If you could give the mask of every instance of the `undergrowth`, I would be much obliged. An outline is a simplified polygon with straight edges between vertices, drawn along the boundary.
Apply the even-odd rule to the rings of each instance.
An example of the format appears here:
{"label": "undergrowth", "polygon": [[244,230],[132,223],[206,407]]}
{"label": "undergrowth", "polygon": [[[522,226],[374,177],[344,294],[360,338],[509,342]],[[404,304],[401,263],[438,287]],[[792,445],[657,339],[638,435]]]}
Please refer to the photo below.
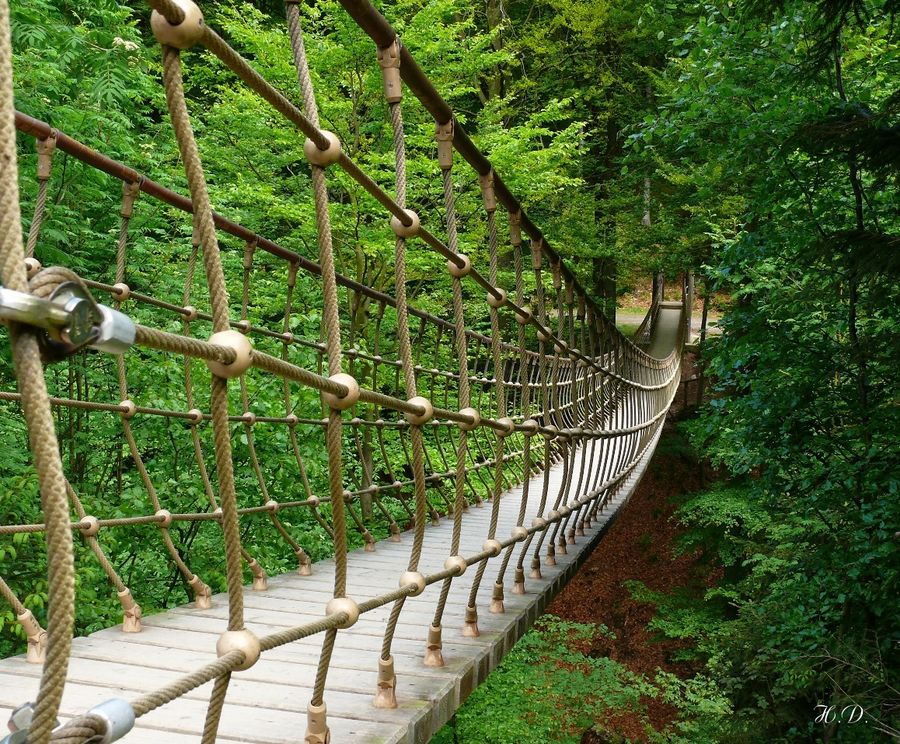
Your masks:
{"label": "undergrowth", "polygon": [[[573,623],[547,614],[520,640],[498,668],[471,695],[452,721],[435,735],[434,744],[566,744],[581,742],[584,731],[593,728],[596,741],[625,742],[623,738],[605,731],[607,724],[624,715],[635,717],[640,721],[648,740],[684,743],[701,741],[706,722],[728,714],[728,704],[705,677],[699,676],[687,681],[659,670],[652,678],[631,672],[627,667],[607,657],[592,657],[587,653],[594,638],[612,635],[604,625]],[[649,700],[659,700],[677,708],[683,721],[665,736],[655,733],[645,715]]]}

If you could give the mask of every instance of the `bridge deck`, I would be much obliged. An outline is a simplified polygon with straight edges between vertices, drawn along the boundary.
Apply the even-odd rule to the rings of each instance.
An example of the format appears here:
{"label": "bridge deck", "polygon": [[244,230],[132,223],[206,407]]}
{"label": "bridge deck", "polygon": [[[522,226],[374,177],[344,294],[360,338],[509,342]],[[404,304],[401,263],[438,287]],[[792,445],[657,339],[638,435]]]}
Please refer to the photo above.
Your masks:
{"label": "bridge deck", "polygon": [[678,331],[682,318],[683,303],[666,302],[668,303],[661,303],[648,347],[646,352],[651,356],[662,359],[669,355],[677,343]]}
{"label": "bridge deck", "polygon": [[[364,614],[352,629],[340,631],[325,693],[333,742],[425,743],[523,634],[575,570],[602,528],[633,490],[655,447],[655,441],[620,489],[598,523],[557,559],[556,567],[545,567],[543,580],[527,579],[525,596],[510,593],[512,566],[508,572],[505,615],[487,612],[498,562],[490,563],[478,597],[480,638],[462,638],[463,612],[475,567],[454,582],[443,623],[445,668],[431,670],[421,664],[427,634],[440,585],[431,585],[422,596],[407,599],[394,642],[399,709],[381,711],[371,706],[381,641],[390,606]],[[146,617],[141,634],[124,634],[118,626],[75,640],[61,715],[65,720],[111,697],[131,698],[168,682],[214,658],[215,641],[226,625],[227,598],[218,594],[211,610],[201,611],[189,605]],[[288,744],[302,739],[322,636],[313,636],[266,653],[253,668],[233,675],[217,741]],[[311,577],[287,574],[271,578],[267,591],[245,593],[247,627],[260,635],[321,617],[332,588],[333,561],[318,562]],[[211,683],[141,718],[125,742],[181,744],[200,741]],[[360,601],[392,589],[408,558],[411,536],[405,535],[402,543],[380,542],[375,553],[355,552],[349,556],[349,595]],[[41,668],[16,657],[0,661],[0,719],[6,720],[9,708],[35,698]],[[452,521],[444,518],[439,525],[427,529],[422,571],[437,571],[449,544]],[[470,508],[464,518],[462,553],[478,553],[489,526],[490,503],[483,508]],[[499,535],[507,535],[515,524],[521,491],[517,488],[501,497]],[[534,515],[543,475],[532,479],[530,513]],[[550,493],[557,493],[562,474],[561,464],[550,470]]]}

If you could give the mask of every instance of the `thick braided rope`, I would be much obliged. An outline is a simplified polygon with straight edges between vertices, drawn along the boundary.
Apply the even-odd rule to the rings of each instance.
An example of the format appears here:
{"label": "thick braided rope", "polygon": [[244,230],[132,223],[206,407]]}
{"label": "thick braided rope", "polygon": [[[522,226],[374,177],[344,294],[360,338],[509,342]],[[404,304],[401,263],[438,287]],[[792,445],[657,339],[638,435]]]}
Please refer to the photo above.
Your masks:
{"label": "thick braided rope", "polygon": [[6,582],[0,576],[0,593],[6,602],[11,605],[16,615],[22,615],[28,610],[23,603],[22,603]]}
{"label": "thick braided rope", "polygon": [[236,666],[238,660],[243,661],[244,656],[242,651],[232,651],[199,669],[159,689],[143,695],[133,700],[131,704],[136,716],[140,717],[176,699],[214,679],[220,678]]}
{"label": "thick braided rope", "polygon": [[[311,165],[320,261],[323,284],[323,316],[325,327],[325,342],[329,375],[341,372],[341,334],[336,280],[325,170],[319,166]],[[329,488],[332,501],[335,543],[335,597],[345,596],[346,590],[346,535],[343,492],[341,450],[341,417],[339,413],[330,416],[326,434],[329,469]],[[318,113],[299,21],[299,9],[295,3],[287,3],[286,8],[291,41],[298,81],[302,91],[307,118],[318,128]]]}
{"label": "thick braided rope", "polygon": [[[324,168],[311,164],[320,260],[323,285],[323,317],[325,328],[325,341],[329,375],[341,373],[341,333],[327,190]],[[330,409],[325,435],[329,470],[329,492],[331,497],[335,560],[334,597],[346,596],[347,558],[345,508],[343,492],[341,414],[337,409]],[[291,43],[298,79],[303,95],[307,118],[318,130],[318,114],[299,22],[299,9],[295,3],[287,3],[286,7]],[[337,631],[332,628],[326,632],[320,655],[311,703],[317,706],[322,704],[326,679]]]}
{"label": "thick braided rope", "polygon": [[[82,744],[93,741],[95,737],[102,737],[106,730],[106,720],[95,715],[85,715],[75,719],[71,720],[63,727],[53,733],[49,740],[56,744]],[[33,736],[34,725],[31,726],[29,742],[34,741]]]}
{"label": "thick braided rope", "polygon": [[[211,207],[197,147],[190,122],[184,95],[179,51],[169,47],[163,47],[164,82],[168,107],[184,165],[195,209],[195,225],[203,252],[203,258],[213,318],[214,331],[223,331],[229,329],[228,308],[229,304]],[[229,630],[243,630],[243,587],[239,533],[228,415],[227,381],[214,375],[211,384],[210,405],[212,416],[215,454],[225,550],[226,576],[229,600]]]}
{"label": "thick braided rope", "polygon": [[[398,342],[407,398],[411,399],[417,395],[416,379],[412,356],[406,290],[406,239],[398,236],[395,242],[395,288]],[[413,424],[410,429],[410,437],[412,445],[412,466],[414,483],[415,515],[413,543],[407,569],[412,572],[417,570],[424,543],[425,522],[427,514],[424,457],[424,441],[421,426]],[[407,188],[405,144],[402,110],[399,102],[390,102],[389,106],[393,135],[396,181],[396,201],[403,209],[406,205],[406,192]],[[398,599],[392,608],[383,638],[381,659],[389,659],[393,637],[405,600],[405,596]]]}
{"label": "thick braided rope", "polygon": [[[229,329],[229,304],[215,227],[205,179],[184,96],[179,50],[163,46],[163,75],[167,104],[184,166],[194,207],[194,226],[201,244],[215,332]],[[210,403],[213,425],[214,445],[222,518],[221,523],[225,547],[226,579],[229,603],[228,630],[243,630],[243,584],[241,558],[241,542],[239,528],[228,415],[228,382],[214,374],[211,381]],[[214,706],[210,704],[202,744],[214,741],[218,718]],[[230,676],[224,676],[215,688],[219,695],[224,696]]]}
{"label": "thick braided rope", "polygon": [[[322,705],[324,697],[324,689],[327,677],[328,670],[337,635],[337,630],[333,628],[329,628],[325,633],[322,645],[322,649],[317,667],[315,684],[310,704],[314,706]],[[335,532],[338,526],[335,523]]]}
{"label": "thick braided rope", "polygon": [[[516,302],[521,308],[524,304],[524,290],[521,231],[520,226],[520,213],[509,213],[510,242],[513,250],[514,262]],[[527,420],[530,416],[530,401],[529,358],[525,353],[525,323],[517,323],[517,341],[520,355],[519,380],[521,393],[520,404],[523,419]],[[523,526],[529,497],[531,474],[531,436],[527,436],[524,442],[522,488],[520,504],[516,525]],[[505,574],[515,549],[515,543],[509,546],[505,552],[495,583],[502,588]],[[525,578],[517,574],[516,583]]]}
{"label": "thick braided rope", "polygon": [[[506,417],[506,401],[504,379],[504,371],[501,360],[499,315],[498,310],[492,303],[489,308],[491,330],[491,350],[493,377],[496,381],[494,388],[499,419]],[[487,215],[489,254],[489,280],[492,286],[498,286],[498,233],[496,221],[496,207],[493,203],[493,173],[482,179],[482,187]],[[503,490],[503,471],[506,436],[496,435],[494,447],[496,464],[491,492],[492,502],[487,539],[495,539],[499,519],[501,494]],[[475,613],[477,595],[489,560],[484,558],[477,566],[475,577],[470,588],[467,608]]]}
{"label": "thick braided rope", "polygon": [[211,694],[201,739],[201,744],[215,744],[222,711],[224,705],[231,676],[231,672],[228,672],[216,678],[213,687]]}
{"label": "thick braided rope", "polygon": [[[74,572],[72,543],[65,483],[37,340],[32,332],[11,324],[10,329],[14,365],[40,487],[41,501],[46,527],[49,596],[47,650],[30,737],[31,744],[47,744],[57,716],[65,682],[74,618]],[[9,289],[28,293],[20,219],[13,95],[12,62],[9,7],[7,0],[0,0],[0,282]]]}
{"label": "thick braided rope", "polygon": [[[44,220],[49,181],[49,166],[52,161],[52,155],[55,145],[55,137],[51,137],[44,140],[36,140],[35,144],[39,154],[38,177],[38,192],[25,247],[25,257],[33,257]],[[48,161],[46,174],[42,173],[43,159]]]}
{"label": "thick braided rope", "polygon": [[[470,406],[470,385],[468,377],[467,341],[465,333],[465,320],[461,278],[453,275],[452,280],[453,313],[455,328],[454,339],[459,373],[458,388],[458,402],[461,410]],[[465,494],[466,466],[468,451],[466,430],[460,430],[456,451],[454,485],[455,499],[453,511],[453,526],[451,540],[450,555],[458,555],[462,529],[462,517],[466,502]],[[446,167],[441,170],[448,238],[448,244],[454,252],[458,252],[458,238],[454,191],[451,167]],[[447,577],[442,585],[432,624],[436,628],[440,628],[453,577]]]}

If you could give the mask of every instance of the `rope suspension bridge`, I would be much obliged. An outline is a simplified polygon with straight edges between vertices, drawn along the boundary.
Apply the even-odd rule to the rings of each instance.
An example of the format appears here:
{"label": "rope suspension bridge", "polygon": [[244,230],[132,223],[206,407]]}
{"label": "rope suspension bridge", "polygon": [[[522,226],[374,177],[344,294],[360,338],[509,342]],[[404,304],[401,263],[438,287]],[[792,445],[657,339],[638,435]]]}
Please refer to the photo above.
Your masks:
{"label": "rope suspension bridge", "polygon": [[[474,143],[383,16],[366,0],[341,0],[341,5],[373,41],[372,64],[381,67],[393,136],[395,181],[390,190],[362,171],[320,122],[296,1],[285,4],[301,105],[269,83],[209,25],[192,0],[150,0],[151,27],[162,48],[164,94],[190,192],[180,194],[13,107],[9,6],[0,0],[0,316],[6,322],[18,388],[0,391],[8,415],[24,419],[40,494],[41,522],[0,525],[0,539],[42,534],[46,545],[47,577],[0,576],[0,593],[15,613],[28,643],[25,655],[0,661],[0,707],[8,710],[11,732],[4,742],[256,742],[422,742],[431,737],[537,616],[642,477],[679,384],[690,296],[686,285],[681,303],[654,302],[635,344],[606,319]],[[213,211],[184,88],[183,50],[202,46],[300,132],[311,179],[318,241],[317,262]],[[38,262],[48,186],[59,151],[121,184],[120,228],[109,275],[92,277]],[[328,180],[337,168],[373,197],[372,214],[389,222],[395,237],[394,292],[392,296],[336,272]],[[82,491],[66,476],[74,461],[108,454],[61,447],[56,433],[73,419],[107,426],[109,452],[133,466],[136,498],[124,500],[120,475],[115,513],[95,513],[96,494]],[[428,227],[408,205],[416,199],[407,175],[403,104],[406,90],[433,116],[444,206],[442,225]],[[193,595],[189,604],[142,616],[142,590],[110,556],[110,545],[137,533],[158,535],[156,561]],[[133,266],[131,217],[149,201],[182,211],[194,235],[154,278]],[[121,605],[122,625],[74,639],[76,574],[89,562],[100,568]],[[459,160],[481,190],[489,263],[481,268],[460,251],[452,169]],[[407,300],[407,259],[411,251],[428,252],[453,284],[447,319],[417,308]],[[295,568],[269,578],[247,536],[265,520]],[[15,130],[34,140],[38,152],[37,199],[20,204]],[[322,329],[317,339],[293,332],[303,277],[316,277]],[[217,576],[200,576],[183,544],[186,531],[215,535]],[[189,493],[154,463],[164,438],[195,486]],[[371,346],[348,339],[351,312],[364,301],[375,319]],[[35,580],[44,581],[49,599],[45,629],[20,597]],[[280,283],[278,310],[255,302],[254,282]],[[334,557],[313,563],[313,551],[299,525],[312,527]],[[76,357],[84,370],[78,384],[51,372]],[[512,256],[515,286],[499,286],[500,264]],[[279,406],[257,405],[259,390],[281,389]],[[20,214],[32,210],[29,233],[23,237]]]}

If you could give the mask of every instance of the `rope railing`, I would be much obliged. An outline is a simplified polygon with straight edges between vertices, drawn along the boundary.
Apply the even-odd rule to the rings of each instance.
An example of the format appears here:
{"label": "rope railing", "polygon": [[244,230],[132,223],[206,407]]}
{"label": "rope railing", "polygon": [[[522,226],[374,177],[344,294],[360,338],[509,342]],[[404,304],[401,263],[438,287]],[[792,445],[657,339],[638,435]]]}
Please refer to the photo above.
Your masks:
{"label": "rope railing", "polygon": [[[45,665],[26,740],[32,744],[117,740],[142,716],[212,681],[201,741],[215,742],[232,675],[248,669],[267,651],[315,635],[322,640],[307,713],[306,744],[328,742],[327,676],[337,638],[364,614],[389,605],[372,704],[385,709],[399,705],[393,639],[407,599],[440,584],[431,622],[423,629],[423,664],[444,667],[442,648],[450,589],[474,565],[460,633],[478,636],[479,587],[492,580],[490,612],[504,613],[504,589],[518,594],[586,530],[652,447],[679,384],[683,322],[671,354],[660,360],[642,351],[606,319],[459,123],[385,19],[368,2],[340,1],[376,44],[371,63],[380,67],[390,119],[395,179],[391,186],[379,184],[347,156],[335,135],[322,129],[296,0],[286,2],[287,29],[297,76],[300,104],[268,82],[207,23],[192,0],[150,0],[153,30],[161,45],[167,107],[190,193],[180,194],[13,107],[8,2],[0,0],[0,276],[2,287],[35,304],[31,315],[6,315],[19,390],[0,390],[5,412],[25,422],[41,498],[31,521],[0,525],[0,538],[44,535],[50,612],[45,630],[20,598],[30,588],[14,576],[0,577],[0,591],[27,635],[27,660]],[[218,659],[151,693],[126,701],[108,701],[57,728],[75,621],[74,576],[79,564],[94,561],[120,605],[125,633],[141,633],[143,585],[113,557],[118,536],[152,529],[158,531],[160,563],[200,611],[210,610],[216,589],[227,591],[228,617],[216,647]],[[304,135],[319,255],[312,259],[213,211],[186,93],[182,50],[201,45]],[[114,260],[106,276],[82,276],[65,267],[42,267],[41,230],[54,216],[46,197],[57,151],[113,178],[120,201]],[[386,293],[338,273],[328,182],[337,167],[369,194],[394,233],[394,293]],[[245,627],[244,578],[260,593],[269,583],[258,534],[275,537],[281,567],[288,555],[302,577],[315,572],[314,558],[334,555],[332,594],[320,618],[259,637]],[[407,178],[403,83],[434,118],[443,203],[441,228],[428,229],[413,209],[417,192]],[[398,541],[409,527],[410,557],[395,590],[359,601],[348,595],[348,553],[356,544],[373,551],[379,535]],[[478,268],[459,248],[454,152],[475,172],[482,199],[488,266]],[[175,238],[157,249],[164,273],[146,272],[134,257],[136,242],[151,239],[134,225],[148,200],[190,215],[190,239]],[[407,259],[415,250],[435,253],[451,278],[447,318],[419,309],[408,297]],[[15,129],[35,139],[37,188],[27,240],[22,237]],[[427,525],[450,519],[453,532],[440,571],[423,572]],[[474,505],[491,513],[481,550],[465,555],[466,513]],[[515,486],[521,486],[516,525],[509,536],[498,533],[500,501]],[[374,308],[364,335],[354,326],[348,308],[361,296]],[[78,435],[94,426],[109,434],[109,450],[91,450]],[[75,341],[75,307],[94,314],[95,325],[79,344]],[[511,253],[515,284],[500,287],[500,261]],[[219,547],[211,557],[189,549],[198,535]],[[69,325],[39,315],[62,307]],[[163,449],[178,463],[172,473],[161,467]],[[562,468],[562,484],[551,487],[550,471]],[[86,351],[120,344],[114,356]],[[103,475],[89,484],[83,474],[95,466]],[[322,327],[308,332],[313,309]],[[529,266],[535,289],[527,296]]]}

